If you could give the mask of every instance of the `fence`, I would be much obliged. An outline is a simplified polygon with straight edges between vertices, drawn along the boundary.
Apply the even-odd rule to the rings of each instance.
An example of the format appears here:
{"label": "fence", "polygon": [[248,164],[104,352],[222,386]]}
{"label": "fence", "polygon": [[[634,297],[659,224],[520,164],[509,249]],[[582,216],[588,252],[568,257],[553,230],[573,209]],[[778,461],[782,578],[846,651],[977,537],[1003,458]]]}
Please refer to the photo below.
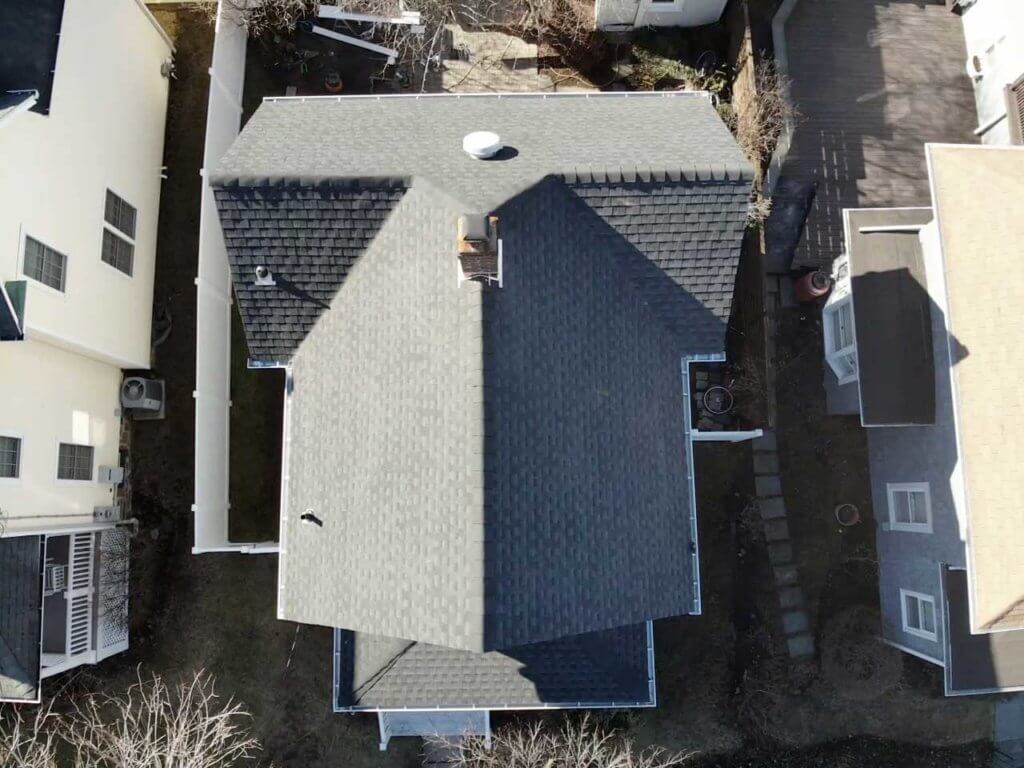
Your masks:
{"label": "fence", "polygon": [[218,10],[212,61],[203,165],[198,263],[198,274],[195,281],[197,294],[196,385],[193,394],[195,401],[195,496],[192,508],[195,518],[194,553],[225,551],[275,551],[275,546],[231,543],[228,535],[229,491],[231,321],[231,278],[225,246],[212,191],[206,174],[215,168],[240,131],[246,54],[247,32],[230,10],[221,5]]}

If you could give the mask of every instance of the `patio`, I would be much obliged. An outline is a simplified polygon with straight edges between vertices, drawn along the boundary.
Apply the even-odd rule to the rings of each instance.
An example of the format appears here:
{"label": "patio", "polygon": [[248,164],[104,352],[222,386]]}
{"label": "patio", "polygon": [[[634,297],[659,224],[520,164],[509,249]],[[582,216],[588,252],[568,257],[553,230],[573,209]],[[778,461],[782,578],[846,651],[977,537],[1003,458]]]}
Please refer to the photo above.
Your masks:
{"label": "patio", "polygon": [[780,181],[790,194],[795,187],[801,195],[812,183],[817,188],[802,240],[792,256],[784,250],[770,257],[769,272],[785,273],[789,270],[827,265],[842,251],[842,208],[847,207],[922,205],[928,201],[928,185],[923,146],[926,142],[976,143],[974,103],[970,82],[965,73],[965,44],[960,17],[949,12],[943,4],[918,0],[800,0],[782,5],[792,9],[784,28],[784,41],[775,40],[776,57],[791,79],[791,95],[798,114],[791,145],[783,163]]}

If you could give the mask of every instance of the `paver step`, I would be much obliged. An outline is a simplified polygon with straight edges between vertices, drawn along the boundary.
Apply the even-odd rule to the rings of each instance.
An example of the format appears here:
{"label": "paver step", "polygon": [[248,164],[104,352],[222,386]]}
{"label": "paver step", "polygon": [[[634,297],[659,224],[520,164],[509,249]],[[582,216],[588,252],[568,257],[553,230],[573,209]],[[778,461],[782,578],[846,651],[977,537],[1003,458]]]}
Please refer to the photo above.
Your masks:
{"label": "paver step", "polygon": [[783,631],[787,635],[794,635],[806,632],[809,628],[809,619],[805,610],[800,609],[786,612],[782,616]]}
{"label": "paver step", "polygon": [[779,472],[779,459],[777,453],[773,451],[766,451],[762,452],[755,452],[753,456],[754,475],[777,475]]}
{"label": "paver step", "polygon": [[765,522],[764,527],[765,537],[768,542],[782,542],[789,541],[790,535],[787,524],[785,519],[773,519]]}
{"label": "paver step", "polygon": [[797,584],[798,578],[798,571],[796,565],[792,564],[785,564],[787,565],[773,566],[773,576],[775,581],[778,586],[791,586]]}
{"label": "paver step", "polygon": [[783,610],[787,610],[796,608],[803,605],[803,596],[802,591],[799,586],[793,586],[780,589],[778,594],[780,605]]}
{"label": "paver step", "polygon": [[808,633],[787,637],[787,648],[791,658],[797,658],[814,655],[815,651],[815,644],[813,636]]}
{"label": "paver step", "polygon": [[765,520],[785,518],[786,514],[786,509],[783,497],[778,496],[758,499],[757,503],[762,519]]}
{"label": "paver step", "polygon": [[764,475],[755,477],[755,495],[759,498],[761,498],[781,495],[781,482],[778,475]]}
{"label": "paver step", "polygon": [[761,437],[755,438],[752,442],[753,452],[759,452],[769,451],[773,452],[777,451],[776,436],[773,431],[766,431]]}
{"label": "paver step", "polygon": [[769,561],[773,566],[789,564],[794,561],[793,549],[791,543],[787,542],[776,542],[768,545],[768,553]]}

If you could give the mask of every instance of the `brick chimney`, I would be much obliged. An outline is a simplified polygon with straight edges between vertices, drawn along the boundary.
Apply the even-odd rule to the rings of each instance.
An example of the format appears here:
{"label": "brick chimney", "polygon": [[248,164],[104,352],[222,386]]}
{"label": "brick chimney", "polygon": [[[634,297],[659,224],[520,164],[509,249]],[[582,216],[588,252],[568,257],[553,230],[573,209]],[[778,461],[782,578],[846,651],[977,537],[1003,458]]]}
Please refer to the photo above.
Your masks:
{"label": "brick chimney", "polygon": [[501,284],[501,245],[498,235],[498,217],[481,214],[468,214],[458,217],[457,250],[461,273],[460,280],[475,280],[489,284]]}

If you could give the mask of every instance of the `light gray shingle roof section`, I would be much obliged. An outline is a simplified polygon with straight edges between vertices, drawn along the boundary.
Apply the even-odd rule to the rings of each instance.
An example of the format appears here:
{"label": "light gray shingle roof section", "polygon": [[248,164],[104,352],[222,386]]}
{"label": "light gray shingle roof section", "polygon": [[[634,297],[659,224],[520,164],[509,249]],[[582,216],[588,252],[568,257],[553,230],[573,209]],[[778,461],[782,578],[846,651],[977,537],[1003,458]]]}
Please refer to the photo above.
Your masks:
{"label": "light gray shingle roof section", "polygon": [[654,704],[650,682],[647,626],[640,624],[502,651],[477,653],[340,630],[335,631],[335,707],[339,710],[367,710],[397,708],[438,708],[503,707],[642,706]]}
{"label": "light gray shingle roof section", "polygon": [[[312,183],[325,179],[388,179],[425,178],[474,211],[488,211],[549,175],[561,176],[571,183],[663,182],[684,179],[711,181],[752,179],[751,168],[705,94],[686,92],[639,94],[588,94],[481,96],[404,96],[295,100],[266,100],[253,116],[210,179],[215,186],[237,181],[248,186],[267,180],[289,179]],[[462,137],[477,129],[497,132],[513,158],[479,162],[462,151]]]}
{"label": "light gray shingle roof section", "polygon": [[[414,182],[294,357],[290,418],[289,468],[280,611],[288,619],[472,650],[504,648],[689,612],[693,605],[680,357],[689,344],[660,323],[620,266],[621,254],[604,250],[598,233],[605,224],[557,180],[549,179],[499,208],[505,263],[505,286],[482,294],[478,284],[456,285],[453,231],[461,206],[425,182]],[[325,522],[323,528],[301,523],[297,515],[309,508]],[[346,577],[333,578],[342,563]]]}
{"label": "light gray shingle roof section", "polygon": [[0,700],[34,701],[38,698],[39,682],[41,602],[41,539],[36,535],[0,539]]}

